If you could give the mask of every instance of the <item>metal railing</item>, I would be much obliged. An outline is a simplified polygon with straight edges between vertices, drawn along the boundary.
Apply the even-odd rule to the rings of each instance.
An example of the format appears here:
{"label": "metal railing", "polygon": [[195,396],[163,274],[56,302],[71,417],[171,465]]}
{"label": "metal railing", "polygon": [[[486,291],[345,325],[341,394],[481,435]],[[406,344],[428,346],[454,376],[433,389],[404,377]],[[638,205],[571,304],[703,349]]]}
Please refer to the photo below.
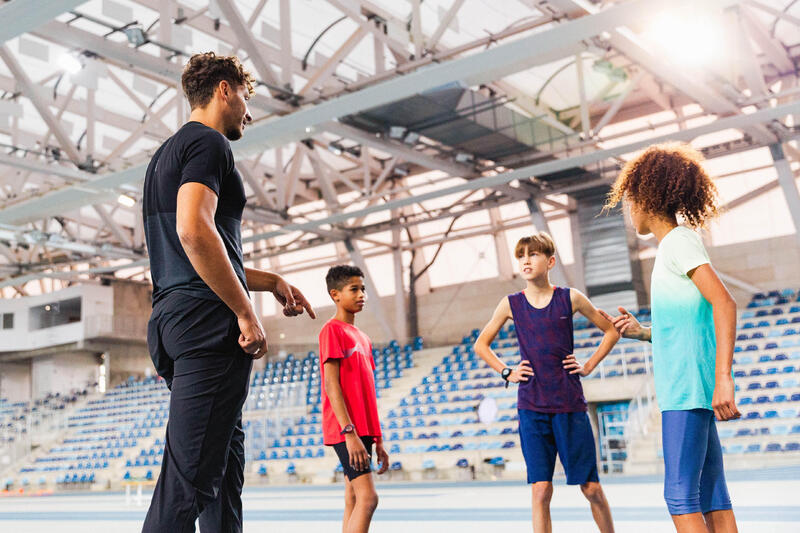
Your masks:
{"label": "metal railing", "polygon": [[297,418],[308,413],[307,396],[309,384],[305,382],[287,382],[251,387],[244,409],[245,441],[245,454],[248,461],[256,459],[262,450],[269,450],[274,440],[284,438],[284,429],[297,426]]}
{"label": "metal railing", "polygon": [[50,441],[62,431],[67,428],[69,416],[73,414],[76,407],[83,404],[88,396],[73,402],[62,403],[57,406],[45,405],[31,405],[28,401],[17,407],[8,406],[0,416],[0,472],[10,467],[30,453],[37,447]]}

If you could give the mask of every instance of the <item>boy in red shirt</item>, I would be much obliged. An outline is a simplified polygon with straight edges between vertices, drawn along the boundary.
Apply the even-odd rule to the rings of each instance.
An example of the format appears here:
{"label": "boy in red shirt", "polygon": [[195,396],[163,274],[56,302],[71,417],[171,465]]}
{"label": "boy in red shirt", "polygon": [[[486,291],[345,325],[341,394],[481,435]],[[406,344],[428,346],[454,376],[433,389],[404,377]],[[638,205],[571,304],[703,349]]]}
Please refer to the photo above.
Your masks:
{"label": "boy in red shirt", "polygon": [[330,268],[326,276],[327,289],[337,308],[336,315],[323,326],[319,336],[319,351],[322,370],[322,421],[324,444],[333,447],[341,462],[345,476],[345,507],[343,519],[343,533],[366,533],[379,499],[371,475],[371,462],[373,444],[380,468],[378,474],[384,473],[389,467],[388,455],[383,446],[377,408],[376,392],[373,372],[375,368],[370,338],[354,325],[355,314],[363,309],[366,299],[363,272],[357,267],[341,265]]}

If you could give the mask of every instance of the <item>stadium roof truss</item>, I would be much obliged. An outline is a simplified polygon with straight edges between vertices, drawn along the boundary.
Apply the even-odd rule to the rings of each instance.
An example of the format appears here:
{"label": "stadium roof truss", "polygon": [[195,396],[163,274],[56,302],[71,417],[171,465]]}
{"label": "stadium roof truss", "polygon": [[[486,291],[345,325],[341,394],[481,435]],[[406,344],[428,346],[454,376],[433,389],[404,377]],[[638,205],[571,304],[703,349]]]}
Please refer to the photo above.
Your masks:
{"label": "stadium roof truss", "polygon": [[[180,88],[181,67],[192,52],[237,53],[259,81],[250,105],[255,119],[243,139],[232,144],[248,195],[243,232],[247,260],[279,262],[279,255],[327,244],[336,245],[336,256],[281,266],[290,271],[350,257],[358,263],[373,255],[403,251],[480,234],[499,235],[532,219],[502,219],[499,206],[527,201],[538,224],[570,215],[572,193],[609,186],[628,154],[658,140],[685,140],[731,130],[730,142],[702,147],[708,158],[769,146],[779,178],[734,201],[740,203],[778,187],[783,189],[796,228],[800,227],[800,204],[792,161],[799,161],[800,87],[797,83],[800,52],[800,10],[789,0],[708,0],[703,12],[720,22],[728,53],[701,67],[683,63],[651,38],[646,23],[664,12],[692,11],[698,3],[681,0],[626,0],[595,3],[587,0],[509,0],[501,4],[484,0],[235,0],[61,0],[44,3],[14,0],[0,6],[0,39],[0,283],[24,295],[26,283],[47,277],[68,280],[123,271],[134,278],[146,276],[147,262],[140,208],[141,184],[149,155],[189,117]],[[489,222],[448,232],[420,235],[419,226],[480,211],[489,212]],[[625,122],[652,115],[660,117],[657,122],[626,129]],[[500,270],[510,270],[510,262],[498,259]]]}

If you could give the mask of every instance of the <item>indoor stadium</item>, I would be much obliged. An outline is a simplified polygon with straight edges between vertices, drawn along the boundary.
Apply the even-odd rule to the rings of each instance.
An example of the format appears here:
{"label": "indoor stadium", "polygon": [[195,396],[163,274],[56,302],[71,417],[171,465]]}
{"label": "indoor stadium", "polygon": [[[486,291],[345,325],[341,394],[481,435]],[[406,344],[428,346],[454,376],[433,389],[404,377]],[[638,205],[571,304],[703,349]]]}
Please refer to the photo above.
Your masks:
{"label": "indoor stadium", "polygon": [[567,532],[791,533],[800,525],[800,1],[780,0],[4,0],[0,12],[0,533],[367,532]]}

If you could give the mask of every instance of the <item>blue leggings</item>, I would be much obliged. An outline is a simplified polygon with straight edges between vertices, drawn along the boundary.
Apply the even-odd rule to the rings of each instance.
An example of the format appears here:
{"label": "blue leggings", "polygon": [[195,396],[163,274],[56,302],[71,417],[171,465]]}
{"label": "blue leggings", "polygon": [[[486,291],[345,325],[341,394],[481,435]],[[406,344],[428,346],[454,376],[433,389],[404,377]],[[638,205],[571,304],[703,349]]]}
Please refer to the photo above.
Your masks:
{"label": "blue leggings", "polygon": [[676,515],[723,510],[728,510],[732,508],[724,475],[722,453],[712,410],[705,409],[663,411],[662,418],[663,451],[665,468],[664,496],[670,515]]}

